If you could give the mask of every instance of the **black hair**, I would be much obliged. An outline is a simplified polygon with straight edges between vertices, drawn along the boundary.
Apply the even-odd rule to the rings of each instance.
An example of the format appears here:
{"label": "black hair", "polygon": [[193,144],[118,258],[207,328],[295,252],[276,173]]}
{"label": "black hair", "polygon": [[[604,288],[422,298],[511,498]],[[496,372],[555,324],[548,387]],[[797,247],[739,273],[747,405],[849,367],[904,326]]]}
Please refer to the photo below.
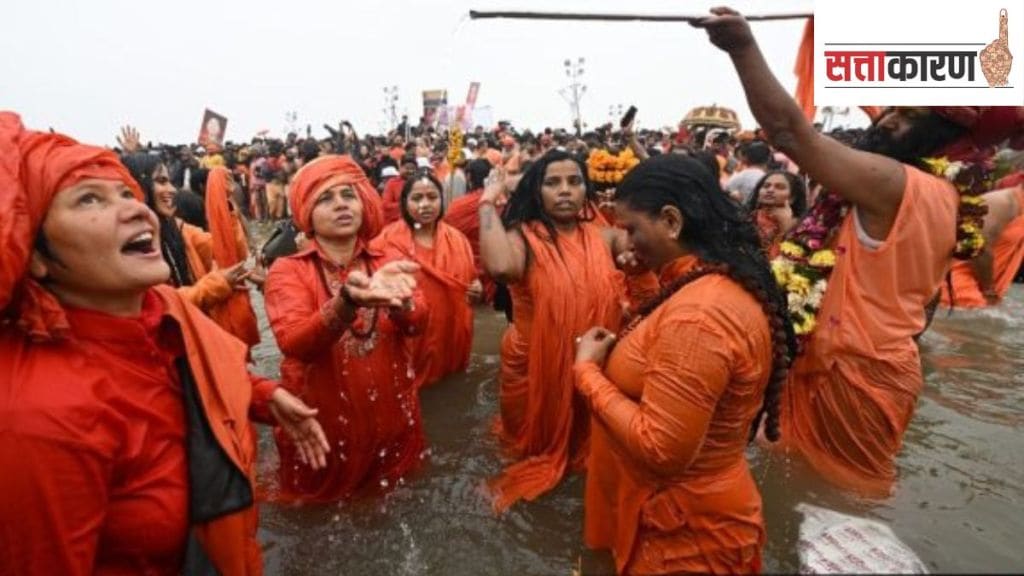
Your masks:
{"label": "black hair", "polygon": [[483,158],[479,158],[471,161],[466,165],[465,172],[467,183],[467,190],[472,191],[483,188],[485,180],[489,174],[492,168],[491,162]]}
{"label": "black hair", "polygon": [[921,159],[931,156],[960,138],[967,132],[966,128],[934,112],[930,112],[911,119],[911,127],[905,135],[897,140],[890,137],[889,131],[879,126],[879,122],[884,116],[880,117],[875,123],[861,134],[854,147],[863,150],[880,154],[904,163],[926,169]]}
{"label": "black hair", "polygon": [[790,190],[790,198],[789,203],[792,211],[793,217],[799,220],[806,212],[808,208],[807,197],[807,187],[803,178],[788,171],[784,170],[772,170],[767,172],[759,179],[745,205],[747,211],[752,214],[758,207],[759,194],[762,187],[770,176],[781,175],[787,180]]}
{"label": "black hair", "polygon": [[700,163],[716,180],[720,180],[721,176],[721,165],[719,164],[717,154],[707,149],[702,149],[692,153],[692,157]]}
{"label": "black hair", "polygon": [[568,160],[576,163],[582,179],[585,191],[583,219],[588,222],[596,217],[593,207],[598,199],[588,178],[586,166],[575,156],[567,152],[556,149],[552,149],[536,160],[524,173],[506,206],[502,219],[505,229],[511,229],[533,221],[539,221],[545,226],[551,239],[558,239],[555,223],[543,208],[542,189],[547,170],[551,164]]}
{"label": "black hair", "polygon": [[772,158],[771,148],[767,144],[757,141],[748,143],[744,150],[744,158],[748,165],[761,166],[768,164]]}
{"label": "black hair", "polygon": [[159,220],[161,252],[171,271],[171,281],[177,287],[192,285],[195,280],[190,269],[185,249],[185,242],[174,218],[162,215],[156,210],[153,175],[164,164],[159,157],[143,153],[136,153],[122,157],[122,162],[129,171],[144,193],[146,203],[154,212]]}
{"label": "black hair", "polygon": [[[726,275],[736,282],[759,301],[767,318],[772,339],[773,359],[763,404],[752,424],[750,439],[754,437],[762,419],[766,414],[766,436],[773,441],[779,439],[779,407],[781,387],[785,382],[789,365],[796,354],[797,340],[789,318],[786,296],[778,286],[762,249],[757,231],[746,215],[722,190],[718,182],[698,160],[681,155],[668,154],[646,160],[628,173],[616,191],[616,200],[629,208],[652,216],[658,215],[664,206],[674,206],[682,213],[684,224],[679,243],[711,267],[711,271]],[[640,315],[646,315],[672,294],[668,291],[644,306]]]}
{"label": "black hair", "polygon": [[400,209],[403,219],[410,227],[414,226],[415,222],[407,207],[408,198],[415,184],[423,180],[427,180],[436,187],[439,193],[441,204],[440,212],[438,216],[438,223],[445,213],[444,194],[444,189],[442,184],[436,177],[431,170],[424,168],[418,170],[413,176],[406,180],[401,192],[400,201]]}

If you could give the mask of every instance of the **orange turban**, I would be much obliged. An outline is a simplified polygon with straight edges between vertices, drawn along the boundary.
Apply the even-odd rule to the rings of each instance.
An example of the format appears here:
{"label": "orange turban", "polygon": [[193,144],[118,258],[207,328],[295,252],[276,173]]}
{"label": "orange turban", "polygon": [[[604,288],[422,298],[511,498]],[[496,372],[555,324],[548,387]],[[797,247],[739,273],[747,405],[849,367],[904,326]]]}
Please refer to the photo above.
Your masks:
{"label": "orange turban", "polygon": [[15,320],[20,328],[35,339],[45,339],[63,335],[68,328],[62,307],[53,295],[27,276],[30,259],[37,236],[53,199],[58,192],[88,178],[119,180],[126,184],[141,202],[144,198],[141,190],[114,153],[102,148],[84,145],[64,135],[26,130],[17,114],[0,111],[0,246],[0,310],[5,318]]}
{"label": "orange turban", "polygon": [[296,225],[307,235],[312,235],[312,213],[317,196],[324,188],[341,184],[351,185],[359,196],[363,206],[362,223],[358,234],[361,239],[367,242],[377,236],[383,227],[384,219],[382,204],[379,195],[370,183],[361,167],[349,155],[326,155],[318,158],[303,166],[294,177],[289,194],[290,209]]}

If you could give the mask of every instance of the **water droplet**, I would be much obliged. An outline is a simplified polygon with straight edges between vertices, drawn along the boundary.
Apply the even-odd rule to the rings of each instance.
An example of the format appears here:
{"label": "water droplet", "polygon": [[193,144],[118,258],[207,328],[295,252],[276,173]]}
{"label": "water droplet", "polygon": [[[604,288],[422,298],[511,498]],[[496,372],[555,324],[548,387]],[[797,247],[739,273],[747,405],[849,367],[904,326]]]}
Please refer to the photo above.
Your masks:
{"label": "water droplet", "polygon": [[376,389],[370,389],[368,392],[368,397],[371,402],[375,402],[377,398],[377,393]]}
{"label": "water droplet", "polygon": [[409,365],[407,368],[407,378],[411,380],[415,379],[415,371],[413,367],[414,366]]}
{"label": "water droplet", "polygon": [[400,486],[404,486],[405,483],[404,478],[405,477],[400,477],[398,480],[397,484]]}
{"label": "water droplet", "polygon": [[389,483],[387,479],[381,479],[380,484],[381,487],[386,489],[387,488],[389,487]]}
{"label": "water droplet", "polygon": [[337,514],[333,516],[332,521],[335,522],[339,522],[340,520],[340,516],[341,515]]}
{"label": "water droplet", "polygon": [[328,535],[328,542],[333,542],[335,537],[333,536],[335,535]]}
{"label": "water droplet", "polygon": [[343,453],[339,453],[339,459],[344,462],[347,462],[347,458],[345,454]]}
{"label": "water droplet", "polygon": [[381,449],[379,453],[379,456],[382,460],[383,459],[387,456],[387,449]]}
{"label": "water droplet", "polygon": [[344,376],[348,376],[349,375],[349,371],[346,369],[342,371],[342,375]]}

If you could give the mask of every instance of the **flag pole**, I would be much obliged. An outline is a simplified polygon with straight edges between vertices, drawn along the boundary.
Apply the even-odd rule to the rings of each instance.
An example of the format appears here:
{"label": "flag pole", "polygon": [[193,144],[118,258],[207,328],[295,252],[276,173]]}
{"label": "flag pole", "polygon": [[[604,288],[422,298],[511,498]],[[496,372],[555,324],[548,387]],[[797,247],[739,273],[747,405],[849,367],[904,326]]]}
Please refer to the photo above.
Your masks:
{"label": "flag pole", "polygon": [[[528,11],[498,11],[470,10],[469,14],[471,19],[511,19],[564,21],[568,20],[579,21],[640,22],[696,22],[708,17],[708,15],[671,15],[599,13],[550,12]],[[810,18],[814,13],[793,13],[754,15],[743,15],[747,21],[770,21],[803,19]]]}

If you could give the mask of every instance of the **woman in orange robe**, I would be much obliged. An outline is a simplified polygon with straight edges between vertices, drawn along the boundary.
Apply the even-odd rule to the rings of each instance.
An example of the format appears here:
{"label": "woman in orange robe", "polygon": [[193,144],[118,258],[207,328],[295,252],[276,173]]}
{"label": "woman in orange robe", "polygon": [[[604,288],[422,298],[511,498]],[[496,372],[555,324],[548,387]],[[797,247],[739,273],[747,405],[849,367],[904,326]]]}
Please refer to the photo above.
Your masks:
{"label": "woman in orange robe", "polygon": [[482,289],[476,273],[471,246],[463,234],[440,219],[443,214],[442,184],[425,169],[408,179],[400,195],[402,220],[388,225],[372,243],[370,247],[397,253],[421,266],[416,279],[430,310],[422,336],[407,339],[413,359],[417,388],[434,383],[447,375],[465,370],[468,365],[472,344],[473,326],[472,302],[480,299]]}
{"label": "woman in orange robe", "polygon": [[63,135],[25,130],[16,114],[0,113],[0,243],[0,311],[6,320],[0,326],[0,477],[0,574],[64,574],[71,575],[212,573],[254,575],[262,573],[253,496],[255,448],[250,418],[275,413],[294,432],[293,420],[309,430],[316,428],[311,412],[271,381],[253,377],[246,371],[244,347],[165,284],[170,271],[160,251],[159,220],[142,202],[142,191],[111,151],[80,144]]}
{"label": "woman in orange robe", "polygon": [[[997,304],[1005,294],[1024,261],[1024,187],[1019,186],[997,190],[984,195],[989,210],[985,218],[983,230],[986,240],[986,247],[979,257],[969,262],[956,262],[950,272],[950,281],[942,286],[941,305],[948,308],[981,308]],[[952,287],[952,299],[949,295]]]}
{"label": "woman in orange robe", "polygon": [[[239,211],[229,199],[231,188],[234,184],[229,171],[223,167],[214,167],[208,174],[206,187],[205,206],[213,242],[213,257],[218,266],[228,268],[247,261],[249,254],[248,242]],[[210,311],[211,317],[223,328],[251,347],[259,343],[260,337],[257,321],[251,303],[248,292],[244,289],[234,291],[226,300],[214,306]]]}
{"label": "woman in orange robe", "polygon": [[779,394],[796,341],[786,314],[785,298],[775,283],[755,229],[698,161],[679,155],[660,155],[637,166],[619,186],[616,199],[620,223],[627,228],[638,259],[660,273],[662,296],[647,304],[621,337],[599,326],[580,338],[574,368],[577,387],[592,409],[592,438],[585,497],[585,540],[589,547],[611,549],[620,574],[743,573],[759,571],[765,535],[760,496],[745,459],[745,450],[764,414],[769,438],[778,439]]}
{"label": "woman in orange robe", "polygon": [[318,411],[333,453],[324,470],[312,470],[299,465],[300,456],[287,436],[277,434],[281,499],[327,503],[392,486],[420,464],[425,446],[418,395],[413,382],[412,363],[405,340],[421,333],[428,314],[420,292],[413,293],[417,264],[403,261],[389,262],[394,256],[368,245],[382,228],[381,200],[361,169],[349,156],[322,156],[304,166],[294,178],[290,207],[297,227],[310,238],[305,248],[292,256],[279,258],[272,266],[265,287],[267,315],[284,358],[281,365],[282,384]]}
{"label": "woman in orange robe", "polygon": [[122,156],[122,161],[144,192],[147,205],[156,213],[161,224],[161,250],[171,271],[170,281],[182,294],[184,298],[207,313],[232,295],[235,288],[244,288],[247,274],[243,261],[231,267],[216,268],[213,261],[212,238],[210,234],[198,227],[183,221],[177,214],[175,203],[177,191],[170,182],[168,168],[158,157],[143,152]]}
{"label": "woman in orange robe", "polygon": [[559,484],[568,467],[581,468],[587,452],[589,414],[572,387],[573,338],[595,324],[617,331],[628,303],[623,273],[616,269],[613,253],[624,252],[621,234],[593,223],[594,191],[589,187],[584,166],[564,151],[551,151],[535,163],[525,172],[499,221],[495,201],[505,194],[503,174],[494,175],[479,200],[481,258],[488,274],[509,286],[513,304],[513,323],[504,333],[501,349],[501,437],[518,461],[490,482],[496,511],[503,511],[520,499],[532,500]]}
{"label": "woman in orange robe", "polygon": [[753,217],[753,222],[759,233],[764,248],[768,254],[769,258],[773,258],[779,254],[779,247],[784,237],[803,216],[807,209],[806,185],[801,177],[784,170],[774,170],[768,172],[759,180],[746,204],[746,210]]}

